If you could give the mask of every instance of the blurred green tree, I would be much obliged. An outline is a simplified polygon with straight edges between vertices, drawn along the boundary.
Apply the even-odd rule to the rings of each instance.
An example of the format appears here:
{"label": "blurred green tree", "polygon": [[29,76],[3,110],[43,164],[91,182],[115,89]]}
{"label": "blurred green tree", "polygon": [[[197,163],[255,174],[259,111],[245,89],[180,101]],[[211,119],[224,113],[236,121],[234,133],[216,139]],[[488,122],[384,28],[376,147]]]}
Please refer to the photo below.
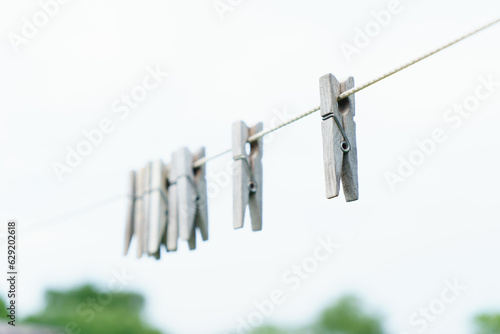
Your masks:
{"label": "blurred green tree", "polygon": [[0,319],[0,321],[7,321],[8,317],[7,319],[5,315],[6,305],[2,299],[0,297],[0,308],[2,311]]}
{"label": "blurred green tree", "polygon": [[314,333],[331,333],[354,334],[380,334],[384,333],[381,319],[377,316],[368,314],[364,311],[360,301],[356,298],[352,296],[346,296],[338,301],[335,305],[329,307],[323,311],[314,327],[315,328]]}
{"label": "blurred green tree", "polygon": [[287,331],[286,331],[277,327],[269,325],[265,325],[263,326],[262,326],[253,330],[252,333],[253,334],[287,334],[291,332]]}
{"label": "blurred green tree", "polygon": [[476,329],[476,334],[495,334],[500,333],[500,314],[482,314],[484,315],[480,315],[475,318],[475,322],[477,330]]}
{"label": "blurred green tree", "polygon": [[346,296],[331,306],[326,308],[321,314],[315,323],[307,327],[292,329],[282,329],[277,327],[266,325],[253,330],[251,334],[330,334],[383,334],[384,332],[381,320],[378,316],[368,314],[364,311],[360,301],[356,298],[352,296]]}
{"label": "blurred green tree", "polygon": [[80,287],[66,291],[60,291],[50,290],[46,292],[46,305],[42,311],[25,319],[24,323],[56,326],[64,330],[68,333],[77,334],[162,334],[159,330],[154,329],[143,321],[141,315],[145,302],[143,297],[137,293],[101,291],[90,285],[85,285]]}

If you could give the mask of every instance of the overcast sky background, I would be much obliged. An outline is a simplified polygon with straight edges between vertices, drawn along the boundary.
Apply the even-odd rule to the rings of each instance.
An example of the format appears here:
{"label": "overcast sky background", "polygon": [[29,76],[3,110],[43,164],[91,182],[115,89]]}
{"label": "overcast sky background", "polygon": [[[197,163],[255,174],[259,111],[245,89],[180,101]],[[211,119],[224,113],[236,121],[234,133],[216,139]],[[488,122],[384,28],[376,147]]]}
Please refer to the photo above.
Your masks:
{"label": "overcast sky background", "polygon": [[[401,12],[348,63],[339,45],[353,42],[357,27],[362,29],[372,20],[371,11],[387,8],[389,1],[278,1],[244,0],[221,20],[209,1],[75,1],[62,6],[58,14],[16,53],[7,38],[8,32],[20,33],[24,17],[30,18],[41,9],[37,1],[0,2],[0,94],[1,98],[0,125],[0,221],[16,218],[20,225],[20,316],[26,316],[43,306],[43,291],[48,288],[69,288],[89,280],[105,287],[115,271],[124,269],[135,277],[126,288],[146,294],[148,318],[156,325],[176,333],[213,333],[235,330],[238,317],[247,318],[255,309],[252,302],[269,298],[274,288],[287,291],[284,301],[267,321],[287,325],[308,323],[325,306],[348,292],[361,296],[370,309],[383,315],[391,333],[418,333],[408,322],[410,315],[440,296],[445,279],[456,279],[468,287],[425,332],[471,334],[471,318],[479,312],[500,311],[500,275],[498,267],[500,216],[498,209],[500,121],[500,87],[457,127],[443,118],[448,109],[475,93],[482,77],[492,76],[500,82],[500,26],[495,26],[396,75],[356,94],[360,200],[347,204],[342,196],[332,200],[325,199],[320,118],[318,113],[280,130],[265,142],[264,157],[264,231],[252,234],[248,218],[244,230],[232,230],[232,190],[230,182],[209,200],[210,240],[191,253],[184,244],[177,253],[163,254],[161,261],[122,255],[128,173],[157,158],[169,162],[171,153],[180,147],[206,146],[209,155],[229,148],[233,121],[277,123],[277,115],[296,115],[319,105],[318,77],[331,72],[341,81],[352,74],[358,84],[497,18],[500,3],[490,0],[462,1],[401,0]],[[53,161],[64,162],[67,145],[74,148],[84,137],[81,131],[96,128],[104,117],[113,120],[115,129],[61,184],[52,169]],[[397,170],[400,157],[407,158],[418,148],[414,141],[429,138],[436,128],[442,128],[447,137],[414,173],[392,191],[384,176]],[[318,239],[330,236],[342,246],[293,292],[281,276],[313,253]],[[125,120],[112,111],[112,103],[141,83],[149,65],[171,73]],[[232,161],[227,155],[208,164],[208,181],[218,187],[215,179]],[[105,201],[78,215],[59,216]]]}

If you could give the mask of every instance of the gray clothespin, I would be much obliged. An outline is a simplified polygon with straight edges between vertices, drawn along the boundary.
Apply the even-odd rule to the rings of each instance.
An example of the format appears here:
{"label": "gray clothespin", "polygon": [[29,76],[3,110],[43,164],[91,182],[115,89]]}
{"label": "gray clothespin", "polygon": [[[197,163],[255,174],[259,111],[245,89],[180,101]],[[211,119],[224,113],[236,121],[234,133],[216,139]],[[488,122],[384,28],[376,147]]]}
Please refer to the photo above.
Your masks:
{"label": "gray clothespin", "polygon": [[167,194],[167,179],[166,168],[161,160],[157,160],[150,164],[150,182],[151,188],[149,192],[149,202],[148,249],[148,254],[159,258],[160,250],[160,246],[166,232],[168,203]]}
{"label": "gray clothespin", "polygon": [[133,235],[134,235],[134,226],[135,206],[135,202],[136,194],[135,190],[136,184],[136,171],[130,171],[128,203],[127,215],[125,235],[125,239],[124,256],[128,253]]}
{"label": "gray clothespin", "polygon": [[176,251],[178,246],[178,237],[179,233],[178,224],[178,211],[177,188],[177,176],[173,161],[167,166],[168,174],[168,201],[169,205],[168,210],[167,231],[166,236],[166,247],[167,251]]}
{"label": "gray clothespin", "polygon": [[345,82],[339,83],[335,77],[331,74],[326,74],[320,78],[321,113],[322,119],[323,154],[326,186],[326,198],[332,198],[338,196],[340,188],[340,182],[342,179],[344,194],[347,202],[359,199],[358,182],[356,131],[354,119],[355,113],[355,105],[354,94],[340,101],[337,101],[340,94],[345,91],[354,87],[354,80],[351,76]]}
{"label": "gray clothespin", "polygon": [[[209,240],[208,239],[209,234],[208,229],[208,202],[207,193],[206,170],[206,165],[205,164],[193,169],[194,175],[194,183],[196,187],[196,202],[197,208],[195,218],[195,225],[194,227],[199,229],[203,241]],[[205,157],[205,148],[201,147],[193,156],[193,163],[198,160]],[[196,234],[194,230],[193,230],[191,235],[190,248],[195,250],[196,246]]]}
{"label": "gray clothespin", "polygon": [[208,239],[208,219],[207,196],[207,190],[204,165],[195,169],[194,166],[194,161],[205,156],[204,148],[201,149],[193,156],[189,150],[184,147],[175,152],[172,156],[172,160],[171,169],[169,173],[169,181],[170,185],[168,190],[169,196],[169,217],[167,237],[167,250],[177,250],[177,237],[187,241],[191,250],[196,248],[196,235],[195,228],[200,229],[203,241]]}
{"label": "gray clothespin", "polygon": [[148,162],[144,168],[142,196],[143,204],[142,202],[143,217],[143,221],[141,227],[142,231],[141,236],[142,236],[141,243],[142,254],[149,254],[148,249],[149,238],[150,208],[150,195],[152,190],[151,179],[151,175],[152,163]]}
{"label": "gray clothespin", "polygon": [[137,257],[140,258],[143,253],[143,245],[142,247],[143,233],[146,231],[143,231],[143,195],[143,183],[145,172],[145,168],[142,168],[137,171],[136,179],[135,194],[134,224],[134,232],[136,237],[137,245]]}
{"label": "gray clothespin", "polygon": [[249,137],[263,130],[263,123],[261,122],[250,128],[242,121],[233,122],[232,137],[232,152],[234,161],[233,166],[233,229],[242,228],[244,224],[245,211],[247,204],[249,205],[253,231],[260,231],[262,228],[262,185],[263,181],[262,168],[263,142],[262,138],[250,144],[251,149],[248,155],[246,151],[246,145]]}

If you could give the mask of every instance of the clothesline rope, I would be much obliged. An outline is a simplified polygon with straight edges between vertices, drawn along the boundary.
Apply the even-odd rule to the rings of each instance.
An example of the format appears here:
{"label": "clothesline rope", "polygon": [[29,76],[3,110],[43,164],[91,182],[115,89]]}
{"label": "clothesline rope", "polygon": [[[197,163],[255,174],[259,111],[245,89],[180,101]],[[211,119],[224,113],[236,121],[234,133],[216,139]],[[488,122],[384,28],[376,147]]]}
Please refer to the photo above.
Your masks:
{"label": "clothesline rope", "polygon": [[[339,101],[368,87],[386,78],[423,60],[467,38],[491,26],[500,22],[500,18],[497,19],[466,34],[460,37],[413,60],[373,79],[361,85],[348,90],[338,96]],[[264,136],[290,124],[314,113],[320,109],[319,106],[315,108],[297,116],[275,127],[256,133],[248,138],[249,143],[256,141]],[[231,148],[212,156],[200,159],[194,162],[194,167],[196,168],[201,166],[209,161],[231,152]]]}

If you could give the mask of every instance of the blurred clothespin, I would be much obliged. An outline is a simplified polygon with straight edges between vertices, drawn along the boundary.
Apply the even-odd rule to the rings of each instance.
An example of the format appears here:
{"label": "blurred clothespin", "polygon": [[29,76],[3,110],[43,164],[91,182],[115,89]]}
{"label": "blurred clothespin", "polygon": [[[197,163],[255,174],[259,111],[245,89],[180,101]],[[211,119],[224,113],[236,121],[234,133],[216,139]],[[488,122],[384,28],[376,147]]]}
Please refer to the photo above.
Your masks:
{"label": "blurred clothespin", "polygon": [[150,256],[160,257],[160,247],[166,233],[168,205],[167,178],[167,172],[164,164],[161,160],[157,160],[149,164],[150,186],[148,199],[148,216],[149,220],[148,229],[148,238],[147,251]]}
{"label": "blurred clothespin", "polygon": [[142,257],[144,246],[144,241],[146,230],[145,232],[143,227],[144,223],[144,215],[143,196],[145,185],[144,186],[145,180],[146,168],[142,168],[137,171],[136,177],[135,196],[134,224],[134,235],[135,233],[137,251],[136,253],[138,258]]}
{"label": "blurred clothespin", "polygon": [[140,259],[144,253],[159,258],[160,254],[160,246],[164,239],[167,220],[167,211],[168,205],[166,180],[167,178],[166,169],[162,161],[158,160],[150,163],[136,172],[132,171],[130,174],[130,189],[125,238],[125,254],[128,253],[133,235],[135,236],[137,245],[137,255]]}
{"label": "blurred clothespin", "polygon": [[128,205],[126,225],[125,236],[125,241],[124,254],[126,255],[129,251],[132,238],[134,234],[134,228],[135,204],[136,194],[135,190],[136,184],[136,172],[131,170],[130,175],[129,184]]}
{"label": "blurred clothespin", "polygon": [[196,248],[196,228],[199,229],[203,240],[208,240],[208,218],[206,174],[204,165],[194,169],[194,161],[205,156],[205,151],[203,147],[193,156],[189,150],[184,147],[175,152],[172,156],[172,160],[169,173],[169,218],[167,230],[167,250],[172,251],[177,250],[177,241],[178,237],[187,241],[191,250]]}
{"label": "blurred clothespin", "polygon": [[345,82],[339,83],[333,74],[326,74],[320,78],[321,115],[323,120],[322,125],[323,149],[324,164],[326,187],[326,197],[329,198],[337,197],[340,189],[340,181],[342,180],[344,194],[347,202],[359,199],[358,182],[357,154],[356,133],[356,126],[354,121],[355,111],[355,105],[354,94],[342,100],[338,101],[339,95],[343,92],[354,87],[354,80],[351,76]]}
{"label": "blurred clothespin", "polygon": [[[206,176],[206,166],[207,165],[203,164],[198,167],[193,169],[194,175],[194,183],[196,187],[196,192],[197,198],[196,202],[197,206],[197,209],[195,217],[195,229],[198,228],[202,237],[203,242],[204,241],[208,240],[209,233],[208,228],[208,198]],[[206,155],[204,146],[194,154],[193,159],[193,163],[198,160],[203,159]],[[193,250],[196,246],[195,232],[193,229],[191,238],[194,243]]]}
{"label": "blurred clothespin", "polygon": [[243,121],[238,121],[233,124],[232,134],[233,174],[233,229],[242,228],[244,224],[245,211],[248,203],[249,206],[253,232],[262,230],[262,186],[263,180],[262,167],[263,141],[261,137],[257,141],[250,143],[250,151],[248,155],[246,149],[247,141],[250,136],[262,131],[263,127],[262,121],[249,129]]}
{"label": "blurred clothespin", "polygon": [[148,249],[149,237],[149,226],[150,222],[149,218],[150,214],[150,194],[152,189],[151,184],[151,167],[152,163],[148,162],[143,170],[142,189],[142,208],[143,214],[141,228],[141,255],[145,254],[149,255]]}

